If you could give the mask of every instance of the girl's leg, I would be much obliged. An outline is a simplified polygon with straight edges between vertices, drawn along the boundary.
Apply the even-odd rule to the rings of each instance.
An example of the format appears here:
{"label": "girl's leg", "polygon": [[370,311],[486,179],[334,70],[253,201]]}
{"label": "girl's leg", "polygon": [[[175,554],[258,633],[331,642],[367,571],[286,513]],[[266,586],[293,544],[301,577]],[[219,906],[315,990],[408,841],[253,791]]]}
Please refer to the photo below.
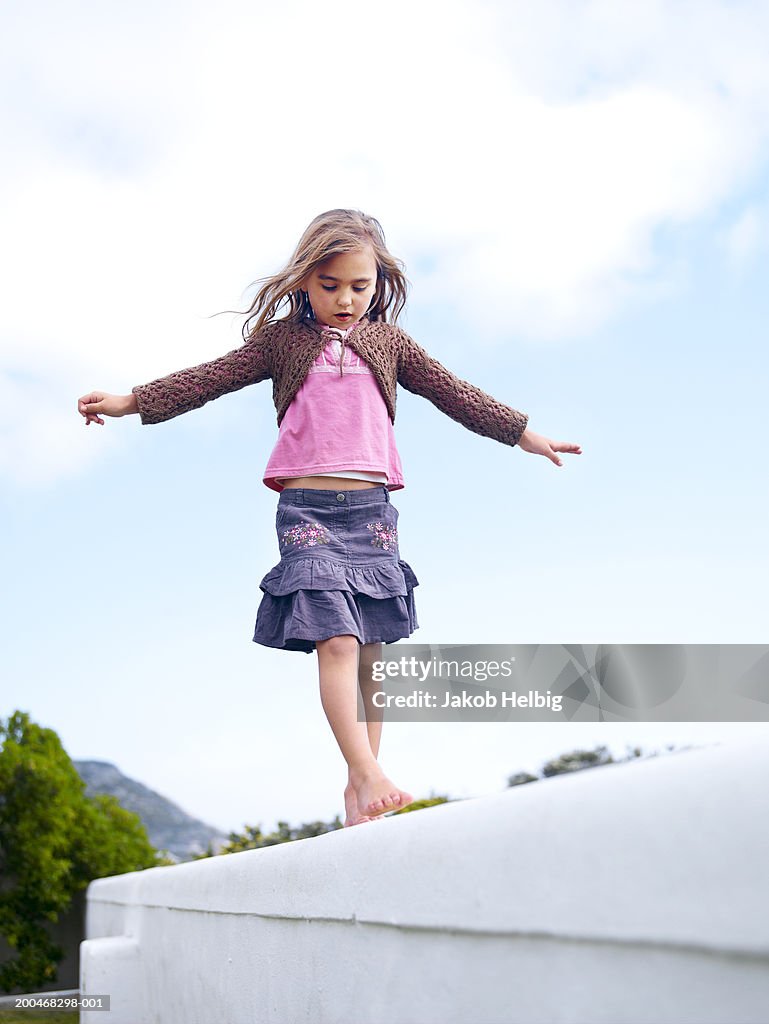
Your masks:
{"label": "girl's leg", "polygon": [[[382,728],[383,710],[373,705],[373,694],[382,687],[372,680],[373,663],[381,658],[382,643],[371,643],[358,647],[358,683],[361,694],[366,722],[369,744],[374,757],[378,759]],[[344,793],[346,816],[345,824],[349,825],[371,820],[376,820],[367,815],[362,815],[358,807],[356,792],[352,785],[348,770],[348,778]]]}
{"label": "girl's leg", "polygon": [[[320,688],[322,705],[348,767],[350,789],[355,795],[360,821],[406,805],[412,801],[412,796],[394,785],[384,774],[376,759],[370,742],[367,722],[359,722],[357,717],[358,697],[358,641],[354,636],[346,635],[316,642],[318,657]],[[375,736],[378,750],[379,735]]]}
{"label": "girl's leg", "polygon": [[374,705],[373,700],[373,694],[382,690],[382,684],[372,681],[373,663],[382,659],[382,643],[371,643],[360,646],[359,652],[358,681],[363,703],[367,726],[369,741],[374,757],[378,758],[381,739],[383,716],[383,709]]}

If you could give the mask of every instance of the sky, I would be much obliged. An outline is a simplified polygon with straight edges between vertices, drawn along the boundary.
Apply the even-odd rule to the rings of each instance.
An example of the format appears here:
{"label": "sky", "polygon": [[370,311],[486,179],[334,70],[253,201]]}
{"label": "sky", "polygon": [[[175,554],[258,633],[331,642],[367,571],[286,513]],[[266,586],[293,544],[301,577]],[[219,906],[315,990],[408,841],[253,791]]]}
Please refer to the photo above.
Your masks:
{"label": "sky", "polygon": [[[260,479],[278,432],[269,381],[162,424],[142,426],[137,416],[84,427],[75,402],[94,387],[116,394],[239,347],[243,311],[258,279],[280,269],[313,216],[334,207],[358,208],[378,218],[412,285],[403,328],[453,372],[529,416],[532,431],[583,446],[561,466],[469,432],[419,397],[399,389],[395,429],[407,486],[395,493],[401,555],[417,573],[418,643],[760,643],[764,641],[768,498],[765,469],[769,223],[769,7],[761,2],[612,2],[447,0],[386,5],[219,2],[9,2],[0,15],[0,122],[5,151],[0,173],[0,491],[3,591],[0,718],[20,709],[57,732],[72,759],[104,759],[226,833],[248,824],[329,820],[341,810],[346,770],[319,703],[316,657],[252,644],[260,580],[279,559],[274,529],[275,494]],[[614,753],[769,737],[768,723],[387,723],[380,760],[395,783],[417,795],[483,796],[564,751],[606,743]]]}

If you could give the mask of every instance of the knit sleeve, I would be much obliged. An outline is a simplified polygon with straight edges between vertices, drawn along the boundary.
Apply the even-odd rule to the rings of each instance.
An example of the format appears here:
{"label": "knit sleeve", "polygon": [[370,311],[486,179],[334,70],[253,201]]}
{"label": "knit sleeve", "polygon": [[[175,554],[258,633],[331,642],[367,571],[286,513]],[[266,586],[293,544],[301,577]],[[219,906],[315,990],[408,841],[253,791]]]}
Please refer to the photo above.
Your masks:
{"label": "knit sleeve", "polygon": [[223,395],[269,378],[272,374],[269,324],[241,346],[216,359],[175,372],[146,384],[133,387],[132,392],[136,398],[141,421],[144,425],[159,423],[198,408]]}
{"label": "knit sleeve", "polygon": [[527,425],[528,415],[503,404],[474,385],[455,376],[402,331],[398,328],[398,382],[407,390],[427,399],[441,411],[470,430],[511,446],[517,444]]}

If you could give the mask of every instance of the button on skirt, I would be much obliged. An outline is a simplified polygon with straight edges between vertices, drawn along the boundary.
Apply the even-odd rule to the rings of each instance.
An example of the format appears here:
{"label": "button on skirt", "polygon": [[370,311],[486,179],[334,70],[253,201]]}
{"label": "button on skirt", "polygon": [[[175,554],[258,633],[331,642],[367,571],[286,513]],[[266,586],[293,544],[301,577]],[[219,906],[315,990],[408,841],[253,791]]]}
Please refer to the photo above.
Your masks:
{"label": "button on skirt", "polygon": [[275,522],[281,561],[266,574],[259,585],[263,594],[257,613],[253,642],[274,648],[312,653],[317,641],[340,635],[354,635],[361,644],[376,642],[390,643],[409,637],[418,627],[413,591],[419,582],[410,566],[400,558],[398,542],[398,514],[384,485],[371,488],[341,491],[286,487],[280,494]]}

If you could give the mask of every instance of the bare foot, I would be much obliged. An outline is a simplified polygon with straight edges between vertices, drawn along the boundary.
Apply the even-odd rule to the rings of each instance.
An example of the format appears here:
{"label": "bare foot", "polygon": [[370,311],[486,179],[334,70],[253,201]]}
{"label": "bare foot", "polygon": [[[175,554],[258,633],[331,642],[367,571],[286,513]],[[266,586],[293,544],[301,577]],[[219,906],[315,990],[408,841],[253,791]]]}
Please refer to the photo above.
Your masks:
{"label": "bare foot", "polygon": [[357,802],[357,806],[362,815],[373,817],[402,808],[414,801],[412,795],[405,791],[401,790],[379,770],[357,776],[351,774],[349,785],[354,790]]}
{"label": "bare foot", "polygon": [[359,810],[356,791],[349,781],[344,792],[344,797],[346,814],[345,827],[348,827],[371,821],[382,820],[381,817],[374,817],[361,814]]}

